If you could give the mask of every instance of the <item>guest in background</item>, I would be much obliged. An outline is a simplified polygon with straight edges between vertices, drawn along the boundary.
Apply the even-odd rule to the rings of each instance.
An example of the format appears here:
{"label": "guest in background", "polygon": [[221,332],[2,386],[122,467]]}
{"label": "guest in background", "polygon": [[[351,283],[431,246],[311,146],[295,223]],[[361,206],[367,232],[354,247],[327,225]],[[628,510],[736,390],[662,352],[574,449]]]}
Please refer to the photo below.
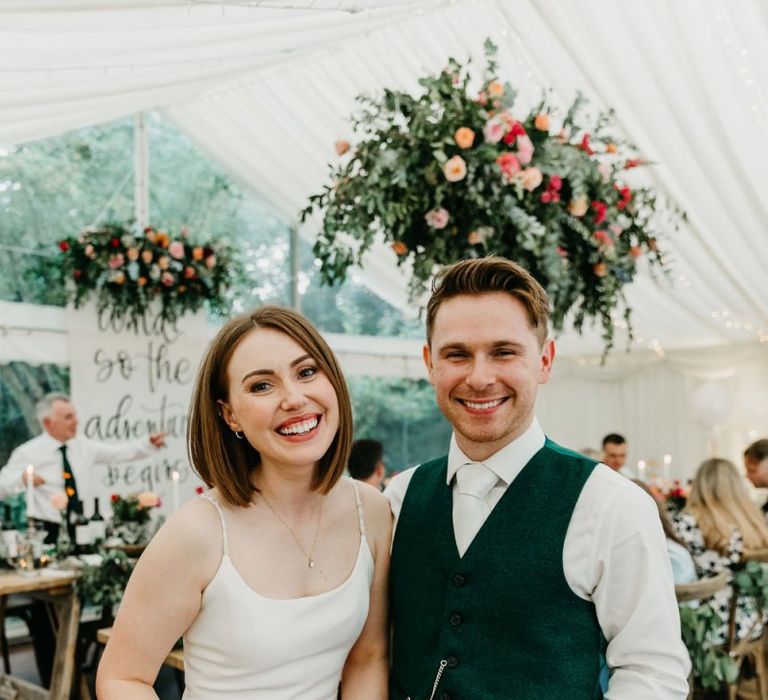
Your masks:
{"label": "guest in background", "polygon": [[[763,438],[757,441],[748,446],[744,453],[744,461],[747,477],[755,487],[760,488],[768,487],[768,439]],[[768,501],[762,507],[763,513],[768,513]]]}
{"label": "guest in background", "polygon": [[[717,592],[709,602],[722,622],[713,643],[718,644],[726,641],[733,579],[732,567],[740,562],[745,550],[768,548],[768,527],[759,509],[752,501],[742,477],[733,463],[722,458],[711,458],[701,464],[693,480],[690,494],[685,509],[674,518],[673,522],[676,533],[692,554],[699,577],[712,577],[724,571],[728,572],[729,584],[722,590]],[[757,608],[755,598],[741,595],[737,602],[736,625],[736,639],[742,639],[751,632],[751,638],[758,638],[762,633],[765,613]]]}
{"label": "guest in background", "polygon": [[371,439],[359,439],[353,443],[349,459],[348,470],[351,477],[369,484],[380,490],[386,471],[383,456],[383,446],[379,441]]}
{"label": "guest in background", "polygon": [[602,445],[602,462],[615,471],[631,478],[632,477],[625,468],[627,456],[627,441],[621,434],[615,433],[610,433],[603,438]]}
{"label": "guest in background", "polygon": [[0,473],[0,496],[4,497],[23,487],[27,480],[26,467],[31,464],[34,468],[33,482],[35,489],[27,516],[35,520],[37,526],[48,533],[46,542],[56,542],[62,516],[51,502],[51,495],[65,491],[68,497],[67,516],[83,513],[83,504],[91,493],[90,482],[94,465],[121,462],[148,457],[164,445],[165,433],[156,433],[130,442],[111,444],[76,436],[78,425],[77,413],[68,395],[61,393],[48,393],[38,403],[35,410],[42,429],[41,434],[17,447],[11,454],[8,462]]}
{"label": "guest in background", "polygon": [[683,542],[675,531],[666,509],[664,502],[657,497],[647,484],[637,479],[631,480],[652,497],[657,506],[666,541],[674,582],[675,584],[690,583],[698,579],[693,558]]}

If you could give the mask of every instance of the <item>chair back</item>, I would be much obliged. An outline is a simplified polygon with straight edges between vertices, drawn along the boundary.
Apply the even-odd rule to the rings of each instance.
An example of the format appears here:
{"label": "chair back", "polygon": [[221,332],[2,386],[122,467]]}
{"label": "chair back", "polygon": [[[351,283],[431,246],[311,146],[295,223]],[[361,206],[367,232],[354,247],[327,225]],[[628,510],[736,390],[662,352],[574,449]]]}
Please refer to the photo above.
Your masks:
{"label": "chair back", "polygon": [[727,572],[723,572],[713,577],[705,578],[689,583],[675,585],[675,593],[678,603],[694,600],[704,600],[711,597],[718,591],[726,586],[728,578]]}

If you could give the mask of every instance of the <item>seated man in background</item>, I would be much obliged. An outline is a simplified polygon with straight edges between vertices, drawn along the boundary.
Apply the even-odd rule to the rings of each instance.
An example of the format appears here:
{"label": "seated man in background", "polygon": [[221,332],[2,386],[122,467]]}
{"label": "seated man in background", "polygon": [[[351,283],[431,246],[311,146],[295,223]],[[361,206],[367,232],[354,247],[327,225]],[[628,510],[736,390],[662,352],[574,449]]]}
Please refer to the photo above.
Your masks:
{"label": "seated man in background", "polygon": [[627,442],[623,435],[612,433],[607,435],[603,438],[602,445],[603,450],[601,460],[606,465],[616,472],[628,477],[633,478],[625,468],[627,456]]}
{"label": "seated man in background", "polygon": [[385,474],[385,466],[383,458],[383,446],[379,441],[371,439],[360,439],[353,443],[348,466],[348,470],[352,478],[367,483],[380,490]]}
{"label": "seated man in background", "polygon": [[[757,441],[748,446],[744,453],[744,462],[746,470],[746,475],[755,487],[760,488],[768,487],[768,439],[764,438]],[[768,513],[768,501],[762,507],[763,513]]]}

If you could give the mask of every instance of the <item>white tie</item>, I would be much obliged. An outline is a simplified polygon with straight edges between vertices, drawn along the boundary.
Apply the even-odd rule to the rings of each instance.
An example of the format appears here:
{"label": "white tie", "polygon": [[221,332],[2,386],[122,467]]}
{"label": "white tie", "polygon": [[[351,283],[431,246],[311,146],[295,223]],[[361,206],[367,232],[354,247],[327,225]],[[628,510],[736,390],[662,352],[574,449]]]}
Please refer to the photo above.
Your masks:
{"label": "white tie", "polygon": [[456,475],[456,486],[453,505],[453,520],[456,543],[460,556],[463,556],[490,512],[486,499],[491,490],[496,484],[498,480],[497,475],[482,463],[467,463],[458,469]]}

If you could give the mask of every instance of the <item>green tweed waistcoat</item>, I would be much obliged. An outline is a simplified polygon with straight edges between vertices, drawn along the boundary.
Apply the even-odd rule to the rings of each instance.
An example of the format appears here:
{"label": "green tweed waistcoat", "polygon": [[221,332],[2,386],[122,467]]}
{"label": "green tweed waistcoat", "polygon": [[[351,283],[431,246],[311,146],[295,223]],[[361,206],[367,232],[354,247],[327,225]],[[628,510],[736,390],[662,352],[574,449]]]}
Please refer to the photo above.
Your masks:
{"label": "green tweed waistcoat", "polygon": [[574,507],[596,463],[547,440],[507,489],[462,558],[457,552],[452,521],[452,487],[446,484],[447,457],[424,464],[415,470],[404,499],[393,544],[390,581],[393,628],[393,658],[390,682],[391,699],[429,700],[441,661],[445,667],[434,697],[447,700],[472,700],[506,698],[517,700],[591,700],[602,697],[597,679],[605,643],[593,604],[574,595],[563,572],[563,545]]}

